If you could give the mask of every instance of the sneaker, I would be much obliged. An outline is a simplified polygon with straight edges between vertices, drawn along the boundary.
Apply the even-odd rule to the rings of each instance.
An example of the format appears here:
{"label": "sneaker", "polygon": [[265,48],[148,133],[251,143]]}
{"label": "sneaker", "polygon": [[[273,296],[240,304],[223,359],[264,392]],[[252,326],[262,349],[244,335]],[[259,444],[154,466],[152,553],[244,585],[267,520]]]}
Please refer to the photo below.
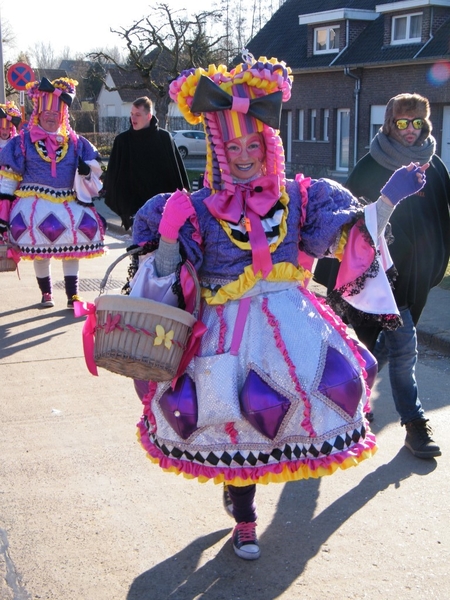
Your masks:
{"label": "sneaker", "polygon": [[41,307],[45,308],[54,307],[54,305],[55,305],[51,294],[49,293],[44,293],[42,296],[41,303]]}
{"label": "sneaker", "polygon": [[228,489],[228,485],[224,483],[223,486],[223,506],[225,510],[225,511],[229,516],[233,518],[233,506],[231,498]]}
{"label": "sneaker", "polygon": [[431,436],[432,434],[432,430],[428,423],[428,419],[418,418],[405,424],[405,426],[407,433],[405,440],[405,446],[411,451],[414,456],[425,459],[440,456],[441,452],[440,448],[434,441]]}
{"label": "sneaker", "polygon": [[257,560],[260,556],[260,550],[255,530],[256,526],[256,522],[241,522],[236,525],[233,531],[232,536],[233,548],[236,555],[245,560]]}
{"label": "sneaker", "polygon": [[68,299],[67,304],[67,308],[72,309],[75,301],[82,301],[82,298],[78,295],[73,295],[71,299]]}

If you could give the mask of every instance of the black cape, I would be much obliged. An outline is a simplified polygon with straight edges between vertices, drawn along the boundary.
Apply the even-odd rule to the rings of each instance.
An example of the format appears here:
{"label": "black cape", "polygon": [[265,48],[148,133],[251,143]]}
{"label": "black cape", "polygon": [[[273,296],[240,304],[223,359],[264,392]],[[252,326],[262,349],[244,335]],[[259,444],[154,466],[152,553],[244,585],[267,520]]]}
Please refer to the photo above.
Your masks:
{"label": "black cape", "polygon": [[159,193],[170,192],[184,188],[189,190],[189,182],[183,162],[169,132],[159,127],[156,117],[152,116],[149,127],[139,130],[130,129],[120,134],[115,138],[104,181],[104,188],[105,204],[121,218],[125,229],[129,229],[132,223],[132,217],[147,200]]}
{"label": "black cape", "polygon": [[[430,290],[440,283],[448,265],[450,253],[450,177],[445,165],[437,155],[433,155],[426,173],[426,184],[420,192],[403,200],[395,209],[390,218],[392,233],[394,239],[389,249],[393,262],[398,274],[394,284],[394,297],[399,308],[408,307],[416,325],[425,306]],[[369,154],[365,154],[355,166],[345,185],[356,197],[363,197],[372,203],[378,199],[382,187],[394,172],[382,166]],[[334,287],[338,268],[338,260],[325,258],[319,260],[314,276],[315,280],[327,286],[330,293]],[[364,335],[357,330],[358,337],[372,348],[378,332],[369,332],[367,327]]]}

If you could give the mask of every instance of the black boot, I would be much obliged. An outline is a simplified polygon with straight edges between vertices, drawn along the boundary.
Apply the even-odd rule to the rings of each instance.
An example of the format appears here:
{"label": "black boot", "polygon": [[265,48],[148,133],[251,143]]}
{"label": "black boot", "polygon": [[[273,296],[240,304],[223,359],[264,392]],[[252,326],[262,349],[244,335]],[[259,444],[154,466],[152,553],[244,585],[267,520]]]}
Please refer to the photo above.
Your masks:
{"label": "black boot", "polygon": [[66,293],[67,297],[67,308],[73,308],[73,304],[75,300],[79,300],[81,299],[78,294],[78,276],[76,275],[74,276],[64,276],[65,288]]}
{"label": "black boot", "polygon": [[405,426],[407,433],[405,440],[405,446],[411,451],[414,456],[425,459],[440,456],[441,452],[440,448],[434,441],[431,436],[432,434],[432,430],[428,423],[428,419],[422,418],[418,418],[405,424]]}
{"label": "black boot", "polygon": [[42,294],[41,303],[41,307],[45,308],[54,307],[54,303],[52,295],[52,287],[51,276],[43,277],[42,278],[36,277],[40,290]]}

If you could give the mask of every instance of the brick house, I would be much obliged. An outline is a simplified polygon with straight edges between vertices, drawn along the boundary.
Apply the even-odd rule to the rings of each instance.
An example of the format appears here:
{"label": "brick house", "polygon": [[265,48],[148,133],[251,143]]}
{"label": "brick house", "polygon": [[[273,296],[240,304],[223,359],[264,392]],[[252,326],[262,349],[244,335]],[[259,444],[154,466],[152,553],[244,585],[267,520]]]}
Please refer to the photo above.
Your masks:
{"label": "brick house", "polygon": [[326,176],[344,180],[353,166],[368,150],[370,141],[382,123],[387,100],[398,93],[418,92],[430,100],[434,136],[437,142],[437,151],[450,169],[450,0],[400,0],[388,2],[367,0],[287,0],[249,43],[248,48],[254,56],[275,57],[286,62],[291,67],[294,80],[291,100],[283,105],[281,133],[285,149],[288,172],[302,171],[315,177]]}

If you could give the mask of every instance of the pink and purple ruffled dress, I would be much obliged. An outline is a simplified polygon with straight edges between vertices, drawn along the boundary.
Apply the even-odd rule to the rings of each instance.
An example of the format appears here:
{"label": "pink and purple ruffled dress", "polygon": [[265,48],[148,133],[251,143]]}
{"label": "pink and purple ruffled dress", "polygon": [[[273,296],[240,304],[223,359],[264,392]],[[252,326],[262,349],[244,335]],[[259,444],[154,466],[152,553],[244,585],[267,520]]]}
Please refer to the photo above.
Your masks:
{"label": "pink and purple ruffled dress", "polygon": [[[331,474],[338,468],[347,468],[371,456],[376,449],[376,441],[365,420],[370,386],[376,375],[376,360],[349,335],[345,326],[329,307],[306,288],[304,282],[311,276],[299,263],[299,250],[311,257],[321,257],[338,246],[344,230],[363,220],[363,209],[355,198],[341,186],[329,180],[310,181],[299,177],[299,181],[288,181],[279,201],[260,219],[270,250],[272,268],[265,278],[254,273],[248,235],[244,224],[215,218],[208,207],[212,197],[209,189],[205,188],[191,195],[197,216],[184,224],[179,235],[181,255],[195,266],[202,289],[201,320],[206,327],[198,352],[174,384],[137,381],[135,386],[144,406],[143,416],[138,425],[140,440],[150,459],[166,470],[202,481],[211,480],[242,486],[257,483],[282,482]],[[158,226],[168,193],[149,200],[137,213],[133,231],[134,242],[158,247]],[[374,245],[369,253],[375,261],[376,254]]]}
{"label": "pink and purple ruffled dress", "polygon": [[[101,187],[99,176],[101,168],[97,161],[98,153],[89,141],[81,136],[70,135],[66,142],[62,141],[56,152],[56,160],[52,162],[48,156],[44,141],[32,142],[29,131],[25,131],[10,140],[2,150],[0,156],[0,165],[8,168],[0,173],[0,186],[8,191],[8,195],[14,195],[15,199],[11,205],[9,217],[9,240],[18,246],[22,258],[28,259],[51,258],[80,258],[102,256],[104,252],[104,227],[92,203],[91,197],[97,194]],[[91,175],[86,179],[77,174],[78,161],[79,157],[91,167]]]}

